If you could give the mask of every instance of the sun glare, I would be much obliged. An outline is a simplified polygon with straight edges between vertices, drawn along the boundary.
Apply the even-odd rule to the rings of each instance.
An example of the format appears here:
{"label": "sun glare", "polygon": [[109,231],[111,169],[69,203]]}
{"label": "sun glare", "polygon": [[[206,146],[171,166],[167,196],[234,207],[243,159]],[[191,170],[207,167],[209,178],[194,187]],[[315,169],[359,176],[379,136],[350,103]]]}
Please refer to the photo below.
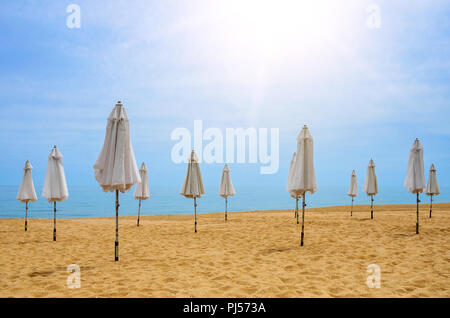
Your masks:
{"label": "sun glare", "polygon": [[287,50],[312,50],[321,44],[332,40],[336,37],[339,30],[339,21],[336,9],[336,1],[317,0],[313,1],[289,0],[230,0],[216,2],[215,10],[217,27],[226,38],[228,44],[253,51],[257,51],[269,58],[274,57]]}

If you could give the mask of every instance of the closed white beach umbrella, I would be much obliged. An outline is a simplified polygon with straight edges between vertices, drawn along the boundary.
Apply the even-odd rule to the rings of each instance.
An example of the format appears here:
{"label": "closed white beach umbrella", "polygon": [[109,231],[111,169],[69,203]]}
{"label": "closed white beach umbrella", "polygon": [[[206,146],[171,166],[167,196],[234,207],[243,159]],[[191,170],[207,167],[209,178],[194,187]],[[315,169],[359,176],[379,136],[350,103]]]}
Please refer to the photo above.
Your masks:
{"label": "closed white beach umbrella", "polygon": [[416,202],[417,207],[416,212],[417,217],[416,226],[416,234],[419,234],[419,194],[426,190],[425,178],[424,169],[423,147],[419,140],[416,138],[411,148],[408,161],[407,170],[404,186],[410,192],[417,195]]}
{"label": "closed white beach umbrella", "polygon": [[219,195],[223,198],[225,199],[225,221],[227,221],[227,200],[229,196],[234,196],[235,194],[235,190],[232,183],[230,175],[230,170],[227,164],[225,164],[223,169],[222,174],[219,190]]}
{"label": "closed white beach umbrella", "polygon": [[138,217],[137,222],[137,226],[139,226],[140,218],[141,199],[142,200],[146,200],[150,197],[149,190],[148,175],[148,171],[144,162],[143,162],[139,170],[141,181],[140,183],[137,183],[134,194],[134,199],[139,200]]}
{"label": "closed white beach umbrella", "polygon": [[306,125],[305,125],[297,137],[297,150],[295,160],[293,167],[293,174],[287,189],[290,194],[294,193],[298,196],[302,196],[303,201],[302,208],[302,221],[301,244],[303,247],[304,235],[304,213],[306,204],[305,201],[306,193],[308,192],[312,194],[317,191],[317,186],[314,168],[314,158],[313,139]]}
{"label": "closed white beach umbrella", "polygon": [[292,182],[294,167],[296,156],[296,152],[294,152],[291,158],[288,174],[288,176],[286,188],[289,193],[292,186]]}
{"label": "closed white beach umbrella", "polygon": [[193,149],[189,158],[187,170],[182,187],[179,193],[187,198],[194,198],[194,209],[195,221],[194,225],[195,229],[195,233],[197,233],[197,221],[196,210],[197,204],[196,199],[201,197],[205,193],[200,169],[197,157]]}
{"label": "closed white beach umbrella", "polygon": [[424,169],[423,150],[423,146],[417,138],[411,147],[408,161],[407,170],[404,186],[408,191],[415,194],[425,192],[426,188]]}
{"label": "closed white beach umbrella", "polygon": [[104,192],[115,192],[116,196],[116,230],[115,253],[115,261],[119,261],[118,221],[119,207],[119,191],[123,193],[131,188],[133,185],[141,182],[140,175],[137,166],[132,146],[130,137],[129,120],[122,104],[119,100],[108,117],[104,143],[98,158],[94,165],[95,177]]}
{"label": "closed white beach umbrella", "polygon": [[298,196],[295,192],[290,192],[292,182],[294,172],[293,172],[295,167],[294,167],[296,156],[296,152],[294,152],[291,159],[290,164],[288,175],[288,178],[286,188],[292,198],[296,199],[296,207],[294,215],[294,218],[298,219],[297,220],[297,224],[299,223],[298,210],[298,204],[299,194]]}
{"label": "closed white beach umbrella", "polygon": [[432,210],[433,196],[435,195],[439,195],[440,193],[440,189],[437,180],[436,173],[436,169],[434,165],[435,164],[432,164],[429,171],[429,176],[426,190],[426,194],[430,196],[430,214],[429,216],[431,219],[432,215]]}
{"label": "closed white beach umbrella", "polygon": [[24,167],[24,172],[22,180],[19,189],[16,199],[21,202],[25,203],[25,231],[27,231],[27,221],[28,207],[28,203],[37,201],[37,196],[36,194],[32,177],[32,167],[29,161],[27,160]]}
{"label": "closed white beach umbrella", "polygon": [[56,202],[61,202],[67,200],[69,195],[68,191],[62,159],[63,155],[55,145],[51,151],[48,157],[48,162],[42,195],[44,197],[50,202],[54,202],[54,223],[53,240],[56,241]]}
{"label": "closed white beach umbrella", "polygon": [[348,192],[348,197],[349,195],[352,199],[351,208],[351,217],[352,215],[353,209],[354,197],[356,197],[358,192],[357,189],[357,176],[355,170],[353,170],[351,176],[350,186]]}
{"label": "closed white beach umbrella", "polygon": [[429,170],[429,176],[427,185],[426,190],[426,194],[429,195],[438,195],[440,194],[440,190],[437,179],[436,173],[436,169],[434,165],[435,164],[432,164]]}
{"label": "closed white beach umbrella", "polygon": [[371,197],[371,219],[373,219],[373,203],[374,201],[373,196],[375,196],[378,192],[378,183],[376,174],[375,169],[375,165],[374,160],[370,159],[367,169],[365,181],[362,191]]}

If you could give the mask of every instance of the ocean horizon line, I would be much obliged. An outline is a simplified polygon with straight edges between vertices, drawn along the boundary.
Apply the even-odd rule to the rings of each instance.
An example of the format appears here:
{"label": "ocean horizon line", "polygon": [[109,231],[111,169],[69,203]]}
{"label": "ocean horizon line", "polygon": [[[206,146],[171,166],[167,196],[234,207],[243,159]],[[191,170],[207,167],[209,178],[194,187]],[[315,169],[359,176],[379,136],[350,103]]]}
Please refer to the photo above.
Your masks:
{"label": "ocean horizon line", "polygon": [[[115,216],[115,196],[113,192],[103,192],[99,186],[70,186],[68,200],[61,202],[57,202],[57,218],[79,218]],[[287,210],[295,208],[295,200],[291,198],[285,187],[276,185],[272,186],[261,185],[257,186],[248,186],[240,185],[236,190],[236,195],[228,198],[228,210],[235,212],[270,210]],[[150,190],[150,199],[141,202],[141,215],[181,215],[193,213],[193,200],[180,196],[178,186],[152,186]],[[345,206],[351,204],[351,198],[347,195],[348,185],[344,186],[322,186],[313,194],[306,194],[307,208],[316,208],[334,206]],[[24,218],[25,204],[16,200],[18,186],[0,186],[0,218]],[[416,202],[416,197],[402,187],[394,186],[380,186],[378,195],[374,197],[374,205],[389,204],[412,204]],[[224,199],[218,195],[219,187],[205,185],[206,194],[197,200],[197,213],[201,214],[224,210],[225,206]],[[40,196],[38,201],[28,204],[28,218],[53,219],[53,204]],[[120,216],[138,215],[138,200],[133,198],[134,188],[129,191],[119,194]],[[434,203],[450,202],[450,191],[443,185],[441,189],[442,194],[433,197]],[[360,191],[354,201],[355,205],[370,204],[370,197]],[[422,203],[429,203],[429,197],[424,194],[420,196]],[[36,192],[40,194],[42,187],[36,185]]]}
{"label": "ocean horizon line", "polygon": [[[247,210],[227,211],[228,214],[241,213],[273,212],[278,213],[294,212],[295,207],[284,209],[267,209]],[[109,216],[97,216],[75,217],[62,217],[58,219],[73,220],[98,219],[110,218],[114,220],[115,215]],[[141,218],[144,216],[152,216],[156,217],[163,216],[192,216],[193,212],[189,213],[163,214],[149,214],[141,211]],[[379,207],[394,207],[398,206],[411,205],[412,208],[416,206],[416,203],[396,203],[394,204],[374,204],[374,207],[378,206]],[[305,212],[312,209],[333,208],[350,208],[350,204],[346,205],[335,205],[305,208]],[[212,211],[210,212],[199,212],[198,214],[204,215],[215,214],[224,214],[224,211]],[[0,217],[0,219],[9,220],[23,219],[25,217],[21,217]],[[53,218],[28,217],[27,219],[44,220],[53,220]],[[354,205],[353,208],[364,207],[370,207],[370,203],[362,204]],[[450,201],[446,202],[439,202],[437,203],[433,202],[433,207],[441,205],[450,204]],[[353,210],[353,213],[357,215],[360,213],[370,213],[370,210],[364,211],[357,211]],[[119,215],[119,218],[126,217],[137,217],[137,215]],[[327,211],[327,213],[339,213],[343,211]],[[409,211],[396,211],[400,213],[408,213]],[[422,206],[426,206],[427,202],[419,204]],[[383,213],[383,211],[374,211],[377,213]],[[413,212],[416,210],[410,210]],[[301,211],[300,206],[299,209]]]}

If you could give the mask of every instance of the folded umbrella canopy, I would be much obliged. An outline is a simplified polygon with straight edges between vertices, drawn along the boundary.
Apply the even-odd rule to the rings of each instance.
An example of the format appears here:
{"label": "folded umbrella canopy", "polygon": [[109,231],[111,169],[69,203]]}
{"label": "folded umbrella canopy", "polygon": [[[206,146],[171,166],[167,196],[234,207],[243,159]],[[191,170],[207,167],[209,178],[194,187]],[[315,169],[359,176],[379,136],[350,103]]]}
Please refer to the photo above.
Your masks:
{"label": "folded umbrella canopy", "polygon": [[378,192],[378,185],[377,178],[375,170],[375,164],[374,162],[371,158],[367,168],[367,169],[365,181],[362,191],[371,197],[371,219],[373,219],[373,203],[374,201],[373,196],[377,194]]}
{"label": "folded umbrella canopy", "polygon": [[291,178],[287,188],[288,192],[292,194],[293,193],[298,196],[302,196],[303,200],[302,209],[302,221],[301,242],[301,246],[303,246],[304,238],[304,213],[306,205],[305,200],[306,192],[310,192],[312,194],[317,191],[317,186],[314,168],[313,139],[306,125],[305,125],[297,137],[297,150]]}
{"label": "folded umbrella canopy", "polygon": [[410,153],[408,161],[407,170],[404,186],[408,191],[412,193],[417,195],[416,204],[417,205],[416,212],[417,219],[416,224],[416,234],[419,234],[419,193],[426,191],[425,177],[424,170],[423,147],[418,138],[416,138],[410,150]]}
{"label": "folded umbrella canopy", "polygon": [[205,193],[200,169],[197,157],[193,149],[189,158],[187,170],[182,187],[179,193],[187,198],[194,198],[194,209],[195,221],[194,225],[195,229],[195,233],[197,233],[197,221],[196,208],[197,206],[196,199],[201,197]]}
{"label": "folded umbrella canopy", "polygon": [[51,151],[48,157],[48,162],[42,195],[44,197],[50,202],[54,202],[54,223],[53,240],[56,241],[56,202],[60,202],[64,201],[68,199],[68,191],[62,159],[63,155],[55,145]]}
{"label": "folded umbrella canopy", "polygon": [[223,169],[222,174],[219,190],[219,194],[221,197],[225,199],[225,221],[227,221],[227,198],[230,196],[234,196],[235,194],[235,190],[232,183],[230,175],[230,170],[227,164],[225,164]]}
{"label": "folded umbrella canopy", "polygon": [[32,167],[29,161],[27,159],[24,169],[24,173],[19,189],[16,199],[21,202],[25,203],[25,231],[27,231],[27,221],[28,207],[28,203],[37,201],[37,198],[32,177]]}
{"label": "folded umbrella canopy", "polygon": [[350,186],[348,192],[348,197],[349,195],[352,199],[351,208],[351,215],[352,217],[353,207],[354,197],[358,196],[357,195],[357,176],[355,170],[353,170],[351,176]]}
{"label": "folded umbrella canopy", "polygon": [[140,216],[141,200],[146,200],[150,197],[149,190],[148,175],[148,171],[146,167],[144,162],[143,161],[139,170],[141,181],[140,183],[137,183],[134,194],[134,199],[139,200],[138,217],[137,222],[137,226],[139,226],[140,220]]}
{"label": "folded umbrella canopy", "polygon": [[298,196],[295,192],[291,192],[288,190],[291,189],[292,180],[294,172],[293,173],[295,166],[294,168],[296,156],[296,152],[294,152],[290,162],[290,165],[288,174],[288,178],[286,188],[288,192],[290,192],[290,194],[292,198],[296,199],[296,207],[294,215],[294,218],[298,219],[297,220],[297,224],[299,224],[298,209],[298,204],[299,194]]}
{"label": "folded umbrella canopy", "polygon": [[440,193],[440,189],[437,180],[436,173],[436,169],[434,165],[435,164],[432,164],[429,171],[429,176],[426,190],[426,194],[430,196],[430,214],[429,216],[431,219],[432,215],[432,210],[433,196],[435,195],[439,195]]}
{"label": "folded umbrella canopy", "polygon": [[95,178],[102,188],[104,192],[115,192],[116,196],[116,229],[115,252],[115,261],[119,261],[118,219],[119,211],[119,191],[123,193],[129,190],[133,185],[141,182],[141,180],[137,166],[131,142],[130,136],[129,121],[125,109],[119,100],[107,119],[107,124],[104,143],[98,158],[94,166],[95,174]]}

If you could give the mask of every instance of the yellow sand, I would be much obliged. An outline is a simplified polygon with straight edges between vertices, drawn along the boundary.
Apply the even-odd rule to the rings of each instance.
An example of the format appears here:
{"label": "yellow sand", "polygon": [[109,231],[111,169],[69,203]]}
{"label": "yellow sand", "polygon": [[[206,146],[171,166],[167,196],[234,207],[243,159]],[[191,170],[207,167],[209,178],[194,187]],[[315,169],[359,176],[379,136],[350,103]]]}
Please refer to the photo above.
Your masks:
{"label": "yellow sand", "polygon": [[[58,242],[52,242],[53,221],[30,219],[27,234],[21,219],[0,219],[0,297],[450,297],[450,204],[435,204],[433,219],[428,219],[428,205],[421,206],[420,235],[415,234],[415,205],[375,206],[375,220],[370,220],[369,206],[356,206],[353,217],[349,216],[348,207],[331,207],[307,210],[305,220],[305,246],[300,248],[300,227],[294,220],[293,211],[275,211],[230,213],[228,222],[224,221],[223,213],[213,213],[199,216],[199,231],[196,235],[193,230],[193,216],[144,216],[141,221],[142,227],[136,228],[136,217],[120,217],[120,262],[114,262],[115,218],[104,218],[57,220]],[[381,289],[371,289],[366,286],[368,264],[378,264],[381,269]],[[81,289],[69,289],[66,282],[69,274],[66,269],[69,264],[78,264],[81,268]]]}

